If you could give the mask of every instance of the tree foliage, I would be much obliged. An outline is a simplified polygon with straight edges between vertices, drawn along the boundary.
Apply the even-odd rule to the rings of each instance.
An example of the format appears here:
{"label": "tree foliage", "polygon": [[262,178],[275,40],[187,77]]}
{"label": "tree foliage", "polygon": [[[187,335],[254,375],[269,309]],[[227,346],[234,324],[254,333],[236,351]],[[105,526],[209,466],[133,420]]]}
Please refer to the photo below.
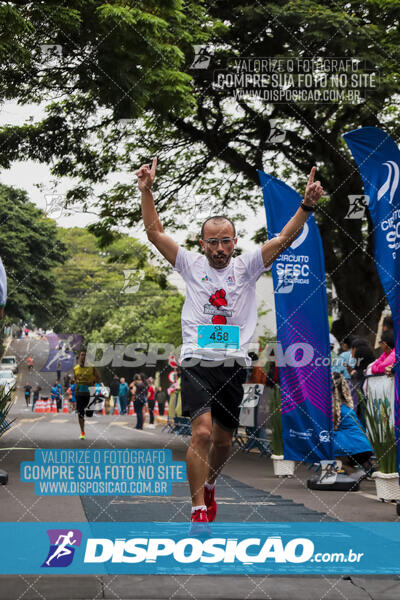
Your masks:
{"label": "tree foliage", "polygon": [[68,296],[68,309],[63,324],[63,330],[82,335],[85,342],[99,342],[115,344],[166,342],[178,345],[181,341],[180,312],[184,298],[167,282],[165,270],[161,271],[150,262],[150,253],[148,248],[133,238],[126,236],[120,237],[105,249],[100,248],[94,235],[83,228],[60,229],[60,234],[69,252],[69,258],[63,267],[57,268],[55,274],[59,283]]}
{"label": "tree foliage", "polygon": [[6,317],[9,322],[22,321],[32,322],[38,326],[46,328],[50,323],[55,327],[65,312],[66,300],[63,291],[59,286],[53,270],[58,265],[62,265],[66,258],[66,249],[59,237],[56,223],[50,219],[30,201],[24,191],[0,184],[0,240],[1,256],[7,272],[8,286],[8,295],[6,309]]}

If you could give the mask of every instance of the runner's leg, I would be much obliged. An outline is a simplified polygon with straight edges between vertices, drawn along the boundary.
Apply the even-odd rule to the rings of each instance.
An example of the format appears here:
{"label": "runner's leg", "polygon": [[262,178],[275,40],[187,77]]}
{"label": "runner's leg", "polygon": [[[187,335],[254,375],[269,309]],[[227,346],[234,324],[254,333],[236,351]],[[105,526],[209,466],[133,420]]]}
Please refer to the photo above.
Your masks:
{"label": "runner's leg", "polygon": [[223,428],[214,422],[212,433],[212,441],[209,456],[209,467],[207,481],[209,484],[213,484],[222,470],[230,456],[232,448],[232,438],[233,432]]}
{"label": "runner's leg", "polygon": [[193,506],[199,506],[204,505],[204,483],[209,469],[208,464],[208,456],[210,447],[212,431],[212,422],[211,413],[209,410],[192,420],[192,439],[186,455],[187,473],[192,499]]}

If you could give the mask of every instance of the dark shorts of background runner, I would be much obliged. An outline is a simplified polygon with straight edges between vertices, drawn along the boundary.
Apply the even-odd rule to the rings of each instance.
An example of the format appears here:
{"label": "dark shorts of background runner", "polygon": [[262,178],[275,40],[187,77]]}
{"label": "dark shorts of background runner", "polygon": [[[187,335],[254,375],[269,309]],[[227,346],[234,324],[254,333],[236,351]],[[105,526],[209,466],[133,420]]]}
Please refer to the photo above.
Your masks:
{"label": "dark shorts of background runner", "polygon": [[84,418],[85,414],[85,410],[89,402],[90,398],[90,393],[88,392],[80,392],[76,393],[76,400],[77,410],[78,416]]}
{"label": "dark shorts of background runner", "polygon": [[184,366],[194,360],[188,357],[181,362],[181,380],[182,412],[183,416],[190,416],[192,420],[204,413],[211,411],[213,421],[225,429],[234,431],[239,425],[240,406],[243,396],[243,389],[242,384],[247,380],[247,368],[235,362],[233,366],[212,366],[213,361],[209,361],[211,366],[203,366],[207,361],[201,361],[202,365]]}

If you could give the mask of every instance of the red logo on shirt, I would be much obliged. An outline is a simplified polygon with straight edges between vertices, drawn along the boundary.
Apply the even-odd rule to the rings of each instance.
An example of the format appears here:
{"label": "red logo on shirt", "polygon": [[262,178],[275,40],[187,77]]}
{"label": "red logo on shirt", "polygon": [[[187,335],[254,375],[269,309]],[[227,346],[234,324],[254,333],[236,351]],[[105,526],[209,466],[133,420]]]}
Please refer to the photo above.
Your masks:
{"label": "red logo on shirt", "polygon": [[[210,296],[209,301],[212,305],[218,308],[227,306],[226,293],[224,289],[220,289]],[[214,315],[212,318],[212,323],[221,325],[226,324],[227,321],[225,316],[221,315]]]}

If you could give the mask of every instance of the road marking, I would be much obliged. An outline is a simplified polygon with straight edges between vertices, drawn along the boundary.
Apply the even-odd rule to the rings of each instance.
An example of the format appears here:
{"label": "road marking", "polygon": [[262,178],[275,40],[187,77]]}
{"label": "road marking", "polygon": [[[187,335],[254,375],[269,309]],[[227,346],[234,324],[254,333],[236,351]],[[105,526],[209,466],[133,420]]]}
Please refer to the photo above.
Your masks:
{"label": "road marking", "polygon": [[110,426],[127,426],[129,423],[129,421],[121,421],[117,422],[110,422]]}
{"label": "road marking", "polygon": [[8,448],[0,448],[0,451],[5,451],[22,450],[36,450],[40,448],[36,447],[26,448],[22,447],[12,447]]}
{"label": "road marking", "polygon": [[56,418],[49,421],[51,423],[64,423],[69,421],[69,419],[62,419]]}
{"label": "road marking", "polygon": [[380,500],[376,495],[370,494],[364,492],[358,491],[360,492],[355,492],[358,494],[369,499],[372,499],[377,501],[380,502]]}

